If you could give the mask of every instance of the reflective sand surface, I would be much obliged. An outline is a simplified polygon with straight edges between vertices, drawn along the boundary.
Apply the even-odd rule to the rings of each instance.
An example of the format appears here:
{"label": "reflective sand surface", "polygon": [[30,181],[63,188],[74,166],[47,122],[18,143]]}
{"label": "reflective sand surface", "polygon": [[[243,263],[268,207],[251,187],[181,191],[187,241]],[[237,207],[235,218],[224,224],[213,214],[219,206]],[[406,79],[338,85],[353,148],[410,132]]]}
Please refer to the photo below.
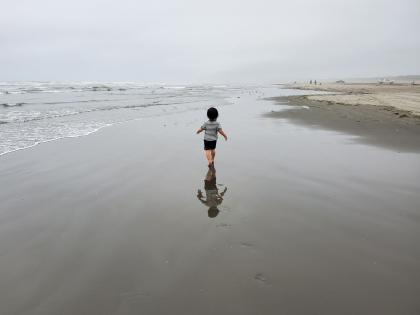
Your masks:
{"label": "reflective sand surface", "polygon": [[[286,120],[267,117],[264,113],[279,109],[279,105],[260,99],[274,91],[264,89],[233,100],[233,105],[220,107],[220,120],[231,139],[218,141],[215,181],[208,170],[202,149],[202,139],[193,133],[205,118],[204,112],[197,110],[165,116],[151,117],[103,129],[86,137],[56,141],[0,157],[0,314],[414,314],[419,311],[420,240],[420,154],[401,153],[378,146],[358,144],[352,135],[296,125]],[[208,215],[213,203],[217,204],[217,215]],[[203,198],[197,197],[199,188]]]}

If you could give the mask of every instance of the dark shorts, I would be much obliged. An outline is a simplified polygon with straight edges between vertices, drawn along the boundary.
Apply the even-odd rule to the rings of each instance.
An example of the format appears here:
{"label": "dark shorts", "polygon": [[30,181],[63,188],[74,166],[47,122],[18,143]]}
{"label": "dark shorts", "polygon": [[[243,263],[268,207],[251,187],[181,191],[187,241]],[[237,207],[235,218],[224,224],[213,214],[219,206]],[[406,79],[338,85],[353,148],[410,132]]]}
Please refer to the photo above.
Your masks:
{"label": "dark shorts", "polygon": [[216,147],[217,140],[211,141],[204,140],[204,150],[214,150]]}

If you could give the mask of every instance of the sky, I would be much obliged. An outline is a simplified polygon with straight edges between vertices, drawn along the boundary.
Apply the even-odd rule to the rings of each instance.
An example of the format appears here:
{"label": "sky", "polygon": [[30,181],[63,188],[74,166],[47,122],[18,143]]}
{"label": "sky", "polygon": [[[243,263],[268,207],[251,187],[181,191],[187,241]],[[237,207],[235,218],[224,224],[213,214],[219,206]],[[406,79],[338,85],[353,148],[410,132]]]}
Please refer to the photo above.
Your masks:
{"label": "sky", "polygon": [[77,80],[86,81],[135,81],[147,83],[272,83],[299,80],[420,74],[420,0],[295,0],[291,1],[271,0],[214,0],[210,1],[192,0],[74,0],[70,1],[50,0],[1,0],[0,21],[0,81],[48,80],[61,81]]}

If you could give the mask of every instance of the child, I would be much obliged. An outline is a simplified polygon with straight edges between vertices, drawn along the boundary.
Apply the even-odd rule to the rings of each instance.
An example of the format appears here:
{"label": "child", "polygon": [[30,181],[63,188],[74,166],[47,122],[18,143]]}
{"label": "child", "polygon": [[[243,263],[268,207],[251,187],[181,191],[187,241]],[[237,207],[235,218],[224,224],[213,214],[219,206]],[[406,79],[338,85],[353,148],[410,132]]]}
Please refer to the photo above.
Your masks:
{"label": "child", "polygon": [[218,112],[216,108],[211,107],[207,111],[207,117],[210,119],[202,125],[197,131],[197,135],[203,131],[205,131],[204,138],[204,148],[207,160],[208,160],[208,166],[210,167],[214,166],[214,162],[216,151],[215,151],[218,135],[219,132],[227,141],[227,136],[224,132],[219,122],[217,122]]}

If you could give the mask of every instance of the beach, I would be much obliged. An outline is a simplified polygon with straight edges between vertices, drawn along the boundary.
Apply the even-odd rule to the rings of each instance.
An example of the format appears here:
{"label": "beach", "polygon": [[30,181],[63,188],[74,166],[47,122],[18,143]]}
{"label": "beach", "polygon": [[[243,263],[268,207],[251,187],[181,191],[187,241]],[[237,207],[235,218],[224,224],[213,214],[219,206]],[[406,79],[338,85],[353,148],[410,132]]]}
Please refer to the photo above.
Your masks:
{"label": "beach", "polygon": [[302,99],[307,91],[273,86],[256,86],[236,91],[227,101],[218,100],[219,120],[229,137],[229,141],[218,140],[214,179],[222,199],[216,212],[199,200],[199,189],[205,197],[210,193],[204,181],[208,173],[201,136],[194,133],[205,120],[205,104],[171,111],[146,109],[150,114],[104,127],[72,137],[65,137],[0,155],[0,314],[105,314],[382,314],[416,314],[420,312],[420,246],[420,152],[418,120],[411,114],[403,117],[375,107],[349,106],[315,103],[321,99]]}
{"label": "beach", "polygon": [[408,83],[381,84],[377,83],[339,83],[325,82],[321,84],[290,84],[286,87],[302,90],[312,90],[328,92],[330,95],[313,95],[306,97],[309,100],[324,102],[332,104],[355,105],[365,105],[376,106],[385,110],[392,110],[394,114],[402,118],[413,116],[420,116],[420,85]]}

